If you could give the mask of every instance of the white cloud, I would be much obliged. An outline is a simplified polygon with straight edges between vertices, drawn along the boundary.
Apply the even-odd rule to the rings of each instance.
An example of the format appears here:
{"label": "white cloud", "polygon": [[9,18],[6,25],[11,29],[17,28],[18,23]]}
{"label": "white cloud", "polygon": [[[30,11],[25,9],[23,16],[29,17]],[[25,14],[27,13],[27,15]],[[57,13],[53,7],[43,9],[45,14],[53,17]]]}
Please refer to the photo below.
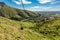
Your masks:
{"label": "white cloud", "polygon": [[30,10],[32,8],[33,9],[37,9],[41,7],[38,6],[32,6],[34,7],[30,7]]}
{"label": "white cloud", "polygon": [[55,0],[37,0],[40,2],[38,3],[45,4],[53,1]]}
{"label": "white cloud", "polygon": [[34,11],[38,10],[40,7],[41,6],[33,6],[29,8],[26,10]]}
{"label": "white cloud", "polygon": [[36,11],[40,11],[44,10],[44,11],[51,8],[52,7],[49,7],[45,6],[47,7],[41,6],[32,6],[34,7],[30,7],[30,8],[26,10]]}
{"label": "white cloud", "polygon": [[[26,0],[22,0],[23,2],[23,4],[31,4],[32,2]],[[17,4],[21,4],[21,0],[15,1],[17,0],[13,0],[13,2],[15,2]]]}
{"label": "white cloud", "polygon": [[35,11],[60,11],[60,6],[54,6],[56,7],[52,6],[34,6],[29,8],[26,10]]}
{"label": "white cloud", "polygon": [[60,1],[53,1],[55,2],[51,2],[51,4],[59,4],[60,2]]}
{"label": "white cloud", "polygon": [[15,2],[17,4],[21,4],[21,2],[19,1],[14,1],[16,0],[12,1]]}

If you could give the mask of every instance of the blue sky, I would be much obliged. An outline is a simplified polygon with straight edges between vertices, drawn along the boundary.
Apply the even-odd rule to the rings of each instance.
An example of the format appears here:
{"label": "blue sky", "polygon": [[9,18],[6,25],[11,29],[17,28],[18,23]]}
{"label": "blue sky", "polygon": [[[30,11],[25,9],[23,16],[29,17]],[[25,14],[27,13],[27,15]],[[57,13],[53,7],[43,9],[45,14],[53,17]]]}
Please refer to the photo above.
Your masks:
{"label": "blue sky", "polygon": [[[60,11],[60,0],[22,0],[25,8],[26,10],[35,11]],[[12,7],[14,7],[19,9],[23,9],[21,4],[21,0],[0,0],[0,2],[4,2],[8,5]]]}

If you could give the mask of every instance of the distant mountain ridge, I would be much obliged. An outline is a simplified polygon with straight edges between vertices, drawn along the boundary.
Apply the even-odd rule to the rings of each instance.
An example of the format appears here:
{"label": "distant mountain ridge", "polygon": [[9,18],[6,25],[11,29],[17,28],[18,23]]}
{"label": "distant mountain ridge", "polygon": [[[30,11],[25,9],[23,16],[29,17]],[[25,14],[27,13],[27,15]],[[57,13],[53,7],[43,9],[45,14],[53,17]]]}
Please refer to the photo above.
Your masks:
{"label": "distant mountain ridge", "polygon": [[36,11],[36,13],[41,14],[41,16],[45,17],[46,18],[50,18],[51,17],[55,18],[60,17],[59,14],[60,16],[60,11]]}
{"label": "distant mountain ridge", "polygon": [[37,11],[35,12],[42,13],[59,13],[60,15],[60,11]]}
{"label": "distant mountain ridge", "polygon": [[0,2],[0,4],[5,5],[5,3],[4,2]]}

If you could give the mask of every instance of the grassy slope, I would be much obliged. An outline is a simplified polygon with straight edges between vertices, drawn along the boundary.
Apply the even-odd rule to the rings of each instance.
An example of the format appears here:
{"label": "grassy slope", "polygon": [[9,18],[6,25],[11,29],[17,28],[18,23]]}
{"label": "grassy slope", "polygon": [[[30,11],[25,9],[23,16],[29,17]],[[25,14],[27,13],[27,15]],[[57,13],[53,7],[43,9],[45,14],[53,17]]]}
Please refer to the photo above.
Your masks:
{"label": "grassy slope", "polygon": [[[17,21],[10,20],[2,17],[0,17],[0,40],[50,40],[48,38],[43,36],[43,35],[36,32],[30,29],[26,28],[24,30],[20,30],[21,24],[20,26],[21,23]],[[28,22],[23,23],[26,25],[24,26],[26,26]],[[32,25],[31,23],[28,24]],[[28,26],[29,26],[30,25],[28,25]]]}
{"label": "grassy slope", "polygon": [[[0,16],[2,16],[7,18],[11,18],[14,19],[12,18],[16,19],[20,19],[20,20],[25,18],[29,18],[32,17],[30,18],[35,17],[39,15],[37,14],[34,12],[33,12],[26,10],[25,11],[23,10],[14,8],[9,6],[5,4],[4,5],[0,10]],[[1,4],[1,3],[0,2],[0,4]],[[3,4],[2,3],[2,5],[3,5]]]}
{"label": "grassy slope", "polygon": [[[36,23],[39,24],[36,26],[36,29],[33,29],[39,33],[40,33],[46,36],[46,37],[49,37],[49,39],[51,39],[51,40],[60,40],[60,19],[59,18],[55,20],[50,20],[50,21],[47,21],[43,23],[42,26],[41,23]],[[39,25],[39,26],[38,26]],[[38,28],[37,27],[38,27]]]}

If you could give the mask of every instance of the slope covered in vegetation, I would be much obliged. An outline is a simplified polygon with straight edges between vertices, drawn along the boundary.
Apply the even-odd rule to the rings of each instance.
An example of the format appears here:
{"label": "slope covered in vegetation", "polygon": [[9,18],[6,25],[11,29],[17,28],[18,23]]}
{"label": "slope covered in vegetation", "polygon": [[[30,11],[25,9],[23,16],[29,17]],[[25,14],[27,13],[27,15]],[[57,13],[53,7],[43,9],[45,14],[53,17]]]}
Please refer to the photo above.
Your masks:
{"label": "slope covered in vegetation", "polygon": [[[47,20],[42,22],[43,21],[33,23],[29,22],[23,22],[19,21],[21,22],[12,20],[2,17],[0,17],[0,40],[60,40],[60,19],[51,20]],[[23,25],[23,30],[21,30],[21,28]]]}
{"label": "slope covered in vegetation", "polygon": [[[15,21],[10,20],[3,17],[0,17],[0,40],[50,40],[48,38],[43,35],[36,32],[28,28],[24,28],[24,30],[22,30],[20,29],[21,25],[20,26],[21,22]],[[28,23],[31,25],[33,24],[29,22],[26,22],[25,21],[25,25],[23,25],[27,27],[28,26],[29,27],[27,24]],[[27,26],[26,26],[26,25],[27,25]]]}
{"label": "slope covered in vegetation", "polygon": [[29,19],[27,18],[37,17],[39,15],[35,13],[30,11],[18,9],[11,7],[7,5],[2,2],[2,4],[0,1],[0,7],[1,5],[0,12],[0,16],[1,16],[12,19],[16,20],[27,19],[25,18]]}
{"label": "slope covered in vegetation", "polygon": [[46,36],[47,37],[48,37],[52,40],[60,40],[60,18],[59,18],[52,20],[48,20],[37,22],[36,24],[32,29],[39,33],[40,33]]}

